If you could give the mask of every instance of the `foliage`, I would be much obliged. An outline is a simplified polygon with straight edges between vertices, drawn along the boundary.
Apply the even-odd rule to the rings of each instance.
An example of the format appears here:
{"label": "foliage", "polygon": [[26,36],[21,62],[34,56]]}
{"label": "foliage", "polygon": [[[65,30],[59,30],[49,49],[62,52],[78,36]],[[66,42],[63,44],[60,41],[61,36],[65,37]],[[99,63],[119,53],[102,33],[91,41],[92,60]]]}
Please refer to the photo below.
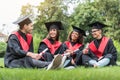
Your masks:
{"label": "foliage", "polygon": [[5,53],[6,49],[6,43],[4,42],[0,42],[0,57],[3,57]]}
{"label": "foliage", "polygon": [[23,5],[21,9],[21,15],[28,15],[29,14],[34,15],[35,13],[34,14],[34,9],[33,8],[35,7],[30,4],[25,4],[27,5]]}
{"label": "foliage", "polygon": [[44,24],[45,22],[54,21],[61,21],[63,24],[63,26],[65,30],[63,31],[62,32],[60,36],[60,40],[62,41],[66,40],[66,38],[70,29],[69,27],[71,27],[70,23],[69,25],[70,21],[70,17],[67,15],[69,15],[67,11],[68,7],[67,9],[68,6],[64,3],[68,3],[73,1],[72,0],[68,0],[68,2],[66,2],[63,0],[44,0],[46,1],[42,2],[37,6],[32,6],[31,4],[31,7],[28,3],[27,5],[22,7],[22,9],[21,14],[23,15],[32,13],[32,14],[36,13],[31,11],[34,11],[31,9],[36,9],[37,11],[37,15],[34,21],[35,21],[34,28],[34,32],[37,33],[43,38],[47,35],[47,31]]}
{"label": "foliage", "polygon": [[[106,32],[104,33],[108,36],[112,37],[114,39],[119,41],[120,43],[120,36],[118,36],[116,35],[120,34],[119,26],[120,22],[119,12],[120,14],[120,4],[119,6],[120,1],[118,0],[83,0],[85,1],[77,0],[45,0],[45,1],[36,6],[33,6],[29,4],[23,6],[21,10],[21,14],[23,15],[32,13],[32,14],[36,13],[34,11],[35,7],[37,10],[37,14],[38,14],[35,20],[35,32],[39,33],[42,38],[44,38],[45,37],[47,33],[46,29],[44,25],[44,23],[49,21],[53,21],[57,20],[58,21],[62,21],[64,25],[65,30],[62,32],[61,36],[61,40],[63,41],[66,39],[63,37],[67,37],[68,33],[71,28],[71,25],[75,25],[85,30],[89,30],[88,25],[88,24],[93,22],[96,21],[100,21],[108,25],[110,27],[106,27]],[[68,13],[68,9],[70,3],[78,4],[74,10],[74,14],[73,12],[70,16]],[[88,40],[89,42],[89,37]]]}
{"label": "foliage", "polygon": [[[88,26],[89,24],[95,21],[102,21],[103,19],[101,16],[101,15],[96,7],[94,3],[86,0],[86,2],[85,3],[81,3],[75,8],[75,12],[70,16],[73,17],[73,21],[75,21],[71,23],[75,25],[76,25],[82,29],[83,29],[89,32],[90,35],[90,28]],[[91,42],[92,38],[91,36],[87,36],[86,40],[85,38],[85,44],[87,42]]]}
{"label": "foliage", "polygon": [[75,9],[75,11],[72,15],[74,23],[73,21],[73,24],[75,24],[84,29],[86,30],[90,29],[88,28],[88,24],[89,24],[95,21],[99,21],[105,23],[107,25],[108,25],[105,30],[105,34],[108,36],[112,37],[114,39],[119,41],[120,43],[120,36],[117,36],[120,32],[119,28],[120,24],[119,26],[120,19],[119,15],[120,11],[119,0],[93,0],[95,1],[90,0],[86,0],[84,3],[80,3]]}
{"label": "foliage", "polygon": [[117,50],[118,54],[118,61],[120,61],[120,48],[119,50],[120,46],[120,43],[116,40],[114,40],[114,44]]}
{"label": "foliage", "polygon": [[[63,4],[63,0],[45,0],[44,2],[40,3],[41,4],[37,6],[38,11],[38,15],[36,19],[35,27],[35,31],[39,33],[41,37],[42,36],[43,37],[47,35],[47,34],[44,33],[48,33],[47,32],[47,31],[44,25],[45,22],[54,21],[61,21],[63,24],[63,28],[64,26],[65,30],[61,35],[62,38],[61,39],[62,41],[66,39],[63,37],[66,37],[67,31],[68,29],[69,31],[69,25],[67,25],[68,23],[67,19],[68,21],[69,19],[67,15],[67,11],[66,13],[67,9],[67,7]],[[42,34],[46,34],[44,35]]]}
{"label": "foliage", "polygon": [[[118,0],[98,0],[98,2],[96,2],[96,5],[101,7],[99,8],[98,8],[103,15],[104,19],[109,26],[109,28],[107,28],[107,33],[105,34],[115,39],[116,41],[117,39],[120,43],[120,36],[116,36],[119,35],[120,31],[119,28],[120,16],[119,18],[120,10],[120,6],[119,5],[120,1]],[[101,5],[102,3],[102,7]]]}
{"label": "foliage", "polygon": [[39,44],[42,40],[41,36],[38,34],[34,34],[33,38],[34,50],[35,53],[38,53],[38,50]]}

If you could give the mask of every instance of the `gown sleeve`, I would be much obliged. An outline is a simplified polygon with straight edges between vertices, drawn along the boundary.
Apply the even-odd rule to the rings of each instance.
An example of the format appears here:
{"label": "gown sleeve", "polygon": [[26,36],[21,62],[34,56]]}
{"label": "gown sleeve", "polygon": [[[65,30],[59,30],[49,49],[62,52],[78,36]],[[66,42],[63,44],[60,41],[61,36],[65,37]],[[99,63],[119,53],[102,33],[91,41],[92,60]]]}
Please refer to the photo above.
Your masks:
{"label": "gown sleeve", "polygon": [[83,48],[84,50],[84,45],[82,45],[78,50],[73,53],[75,54],[82,53]]}
{"label": "gown sleeve", "polygon": [[[44,49],[48,48],[46,44],[43,42],[42,41],[39,45],[38,52],[39,53],[43,51]],[[48,49],[47,53],[49,51]]]}
{"label": "gown sleeve", "polygon": [[117,51],[113,43],[112,39],[110,39],[107,46],[105,50],[105,57],[112,59],[110,58],[113,58],[116,62],[117,58]]}
{"label": "gown sleeve", "polygon": [[59,53],[57,54],[64,54],[64,52],[67,48],[68,47],[64,44],[66,43],[62,43],[61,45],[55,53],[55,54]]}
{"label": "gown sleeve", "polygon": [[6,47],[9,47],[9,50],[6,50],[12,53],[13,55],[18,56],[22,56],[20,57],[25,56],[26,56],[27,51],[22,50],[22,47],[21,49],[20,44],[18,38],[14,35],[11,35],[9,38],[8,42],[8,46]]}

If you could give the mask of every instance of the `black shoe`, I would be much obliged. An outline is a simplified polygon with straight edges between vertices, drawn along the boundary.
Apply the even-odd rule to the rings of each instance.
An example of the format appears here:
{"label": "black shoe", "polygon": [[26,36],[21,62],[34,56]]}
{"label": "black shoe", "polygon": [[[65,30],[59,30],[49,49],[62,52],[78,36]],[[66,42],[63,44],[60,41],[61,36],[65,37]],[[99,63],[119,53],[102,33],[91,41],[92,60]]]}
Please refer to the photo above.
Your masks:
{"label": "black shoe", "polygon": [[91,65],[87,62],[84,64],[85,68],[92,67],[94,66],[92,65]]}

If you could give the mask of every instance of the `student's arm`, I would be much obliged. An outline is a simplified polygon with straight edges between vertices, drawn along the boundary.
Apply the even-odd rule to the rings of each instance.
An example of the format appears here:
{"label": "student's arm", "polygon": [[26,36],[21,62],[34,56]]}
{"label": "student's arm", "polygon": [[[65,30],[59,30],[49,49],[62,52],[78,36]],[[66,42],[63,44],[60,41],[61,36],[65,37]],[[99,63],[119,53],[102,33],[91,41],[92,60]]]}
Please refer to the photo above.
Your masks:
{"label": "student's arm", "polygon": [[38,53],[41,53],[44,49],[48,48],[46,44],[42,42],[39,44]]}
{"label": "student's arm", "polygon": [[55,54],[59,53],[57,54],[64,54],[64,52],[67,48],[68,47],[64,44],[66,43],[62,43],[61,45],[55,53]]}
{"label": "student's arm", "polygon": [[112,39],[110,39],[108,43],[106,48],[107,48],[105,52],[106,52],[105,55],[106,58],[111,58],[109,59],[113,58],[116,62],[117,58],[117,51],[113,43]]}
{"label": "student's arm", "polygon": [[26,56],[27,51],[25,51],[21,49],[19,41],[15,35],[11,35],[9,38],[8,42],[8,46],[6,47],[9,47],[9,53],[10,51],[13,55],[18,56],[22,56],[20,57],[25,56]]}
{"label": "student's arm", "polygon": [[77,50],[73,52],[75,53],[73,54],[82,53],[83,49],[84,49],[84,45],[83,45]]}

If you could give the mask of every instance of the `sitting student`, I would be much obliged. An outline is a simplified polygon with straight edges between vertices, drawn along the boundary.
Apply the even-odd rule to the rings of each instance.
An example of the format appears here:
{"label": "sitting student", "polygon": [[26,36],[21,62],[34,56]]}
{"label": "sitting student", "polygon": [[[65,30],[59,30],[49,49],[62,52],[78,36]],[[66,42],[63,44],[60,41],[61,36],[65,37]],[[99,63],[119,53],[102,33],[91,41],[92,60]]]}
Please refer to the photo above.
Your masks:
{"label": "sitting student", "polygon": [[109,38],[103,35],[102,30],[103,32],[102,28],[106,26],[105,24],[98,22],[96,22],[91,24],[88,26],[92,27],[91,33],[93,38],[95,38],[89,45],[88,49],[84,49],[83,52],[84,55],[82,56],[84,65],[89,66],[97,67],[101,67],[109,65],[116,65],[117,56],[117,52],[115,47],[114,46],[112,39]]}
{"label": "sitting student", "polygon": [[60,21],[57,21],[53,22],[49,22],[45,23],[45,25],[48,31],[48,34],[46,38],[42,40],[42,43],[41,41],[39,45],[38,54],[39,52],[42,56],[40,60],[47,61],[48,61],[48,62],[53,60],[55,53],[59,47],[60,47],[61,43],[59,40],[59,30],[63,30],[62,23]]}
{"label": "sitting student", "polygon": [[68,40],[64,42],[60,48],[59,49],[59,54],[63,54],[63,57],[64,55],[67,59],[64,64],[64,68],[65,67],[71,66],[82,65],[82,58],[81,58],[83,47],[84,49],[83,40],[83,36],[86,36],[85,31],[77,27],[73,26],[72,25],[73,31],[69,34],[68,39]]}
{"label": "sitting student", "polygon": [[37,60],[42,56],[38,54],[35,54],[33,51],[33,38],[31,34],[33,29],[33,25],[32,22],[29,17],[31,16],[29,15],[22,17],[18,19],[15,23],[16,24],[18,24],[20,29],[19,30],[15,32],[10,35],[7,43],[7,47],[5,56],[4,61],[5,67],[10,68],[43,68],[48,66],[50,70],[51,69],[54,69],[58,67],[59,67],[59,66],[61,63],[62,57],[61,55],[57,55],[53,60],[52,62],[48,62]]}

